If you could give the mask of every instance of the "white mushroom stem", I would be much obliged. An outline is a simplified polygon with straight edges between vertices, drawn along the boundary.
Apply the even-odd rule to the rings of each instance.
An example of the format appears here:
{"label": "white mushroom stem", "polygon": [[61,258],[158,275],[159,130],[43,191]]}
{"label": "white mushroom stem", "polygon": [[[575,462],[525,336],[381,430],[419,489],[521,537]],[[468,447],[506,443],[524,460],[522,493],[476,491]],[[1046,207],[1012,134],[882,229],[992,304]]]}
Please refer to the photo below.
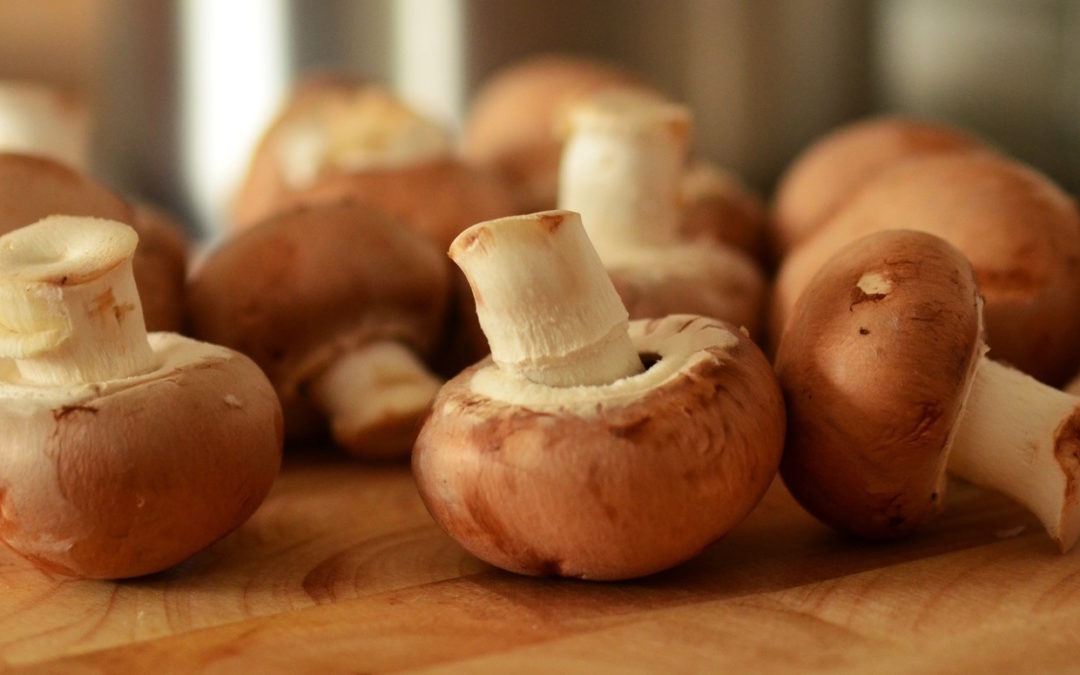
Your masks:
{"label": "white mushroom stem", "polygon": [[461,234],[451,245],[450,256],[466,275],[473,292],[480,324],[490,344],[493,361],[501,368],[517,373],[534,382],[557,387],[606,384],[643,371],[641,360],[628,335],[628,314],[584,231],[579,214],[566,211],[551,211],[478,223]]}
{"label": "white mushroom stem", "polygon": [[81,217],[53,216],[0,237],[0,358],[12,358],[22,382],[52,386],[70,386],[127,377],[153,369],[157,363],[148,341],[140,302],[132,273],[132,256],[139,238],[131,227],[114,221]]}
{"label": "white mushroom stem", "polygon": [[311,398],[329,420],[333,436],[338,444],[369,456],[394,454],[409,443],[442,382],[431,374],[411,350],[397,342],[377,342],[351,351],[341,357],[311,381],[308,388]]}
{"label": "white mushroom stem", "polygon": [[85,105],[75,97],[43,84],[9,81],[0,83],[0,151],[46,156],[84,171],[89,163],[90,117]]}
{"label": "white mushroom stem", "polygon": [[969,395],[955,431],[947,468],[962,478],[1008,495],[1034,513],[1064,552],[1074,545],[1080,532],[1080,399],[1040,383],[1026,374],[983,357],[976,366]]}
{"label": "white mushroom stem", "polygon": [[690,133],[690,114],[686,108],[639,93],[627,91],[602,94],[576,106],[567,114],[568,134],[560,163],[559,180],[559,208],[581,213],[589,236],[602,258],[610,264],[609,254],[628,246],[642,247],[669,243],[677,238],[682,206],[682,181]]}

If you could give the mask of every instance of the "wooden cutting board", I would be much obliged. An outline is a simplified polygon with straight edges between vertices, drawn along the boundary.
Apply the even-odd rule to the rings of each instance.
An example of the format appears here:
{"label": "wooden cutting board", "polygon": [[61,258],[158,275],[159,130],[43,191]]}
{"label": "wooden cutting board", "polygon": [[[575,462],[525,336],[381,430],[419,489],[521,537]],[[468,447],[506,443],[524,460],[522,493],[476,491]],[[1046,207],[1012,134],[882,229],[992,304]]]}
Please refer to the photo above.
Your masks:
{"label": "wooden cutting board", "polygon": [[120,583],[77,581],[40,573],[9,552],[0,550],[0,670],[70,673],[157,672],[355,672],[408,670],[493,673],[633,671],[656,672],[1042,672],[1077,668],[1080,639],[1080,554],[1059,555],[1032,518],[1002,498],[958,482],[951,487],[948,512],[915,538],[900,543],[864,544],[834,534],[802,512],[778,482],[746,523],[686,566],[642,580],[619,584],[525,578],[495,570],[469,556],[435,526],[419,501],[406,466],[366,466],[321,452],[290,457],[270,498],[245,527],[180,567],[153,577]]}

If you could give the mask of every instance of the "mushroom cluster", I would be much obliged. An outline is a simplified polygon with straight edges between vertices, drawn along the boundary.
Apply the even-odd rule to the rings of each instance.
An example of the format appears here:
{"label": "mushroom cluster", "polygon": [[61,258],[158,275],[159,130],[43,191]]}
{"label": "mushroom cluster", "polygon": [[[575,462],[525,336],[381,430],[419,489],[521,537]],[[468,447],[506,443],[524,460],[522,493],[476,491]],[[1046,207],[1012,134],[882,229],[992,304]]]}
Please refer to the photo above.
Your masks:
{"label": "mushroom cluster", "polygon": [[525,574],[618,580],[652,573],[685,561],[740,522],[763,495],[777,469],[784,435],[784,407],[772,368],[759,349],[733,325],[701,316],[675,315],[631,322],[574,212],[552,211],[480,223],[456,239],[449,254],[469,278],[492,357],[462,372],[441,389],[416,444],[412,462],[420,494],[435,520],[467,550],[498,567]]}

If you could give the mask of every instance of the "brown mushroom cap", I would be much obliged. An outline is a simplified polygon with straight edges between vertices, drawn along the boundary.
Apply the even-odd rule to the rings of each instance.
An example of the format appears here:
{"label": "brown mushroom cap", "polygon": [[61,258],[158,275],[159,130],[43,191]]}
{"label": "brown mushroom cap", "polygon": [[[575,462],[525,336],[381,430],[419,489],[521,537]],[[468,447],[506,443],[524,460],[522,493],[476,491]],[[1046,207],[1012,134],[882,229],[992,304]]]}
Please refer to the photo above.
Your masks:
{"label": "brown mushroom cap", "polygon": [[584,58],[561,55],[542,55],[513,64],[498,72],[483,84],[472,103],[465,124],[463,151],[469,160],[498,170],[508,178],[519,194],[524,212],[548,210],[556,207],[557,177],[562,144],[556,133],[556,126],[565,107],[577,99],[609,87],[632,87],[646,89],[640,79],[613,66]]}
{"label": "brown mushroom cap", "polygon": [[987,150],[985,145],[957,129],[938,124],[900,118],[887,117],[868,119],[840,128],[814,143],[796,158],[781,178],[775,198],[773,244],[782,255],[818,231],[829,218],[878,173],[898,162],[915,157],[974,150]]}
{"label": "brown mushroom cap", "polygon": [[7,436],[0,448],[0,538],[17,552],[47,570],[91,578],[127,578],[163,570],[199,552],[243,523],[256,509],[270,489],[280,463],[282,439],[281,409],[273,390],[255,364],[240,354],[171,334],[150,335],[153,350],[162,357],[162,366],[150,373],[81,388],[54,399],[26,395],[25,387],[0,385],[0,427]]}
{"label": "brown mushroom cap", "polygon": [[982,352],[979,295],[971,267],[961,253],[943,240],[917,231],[888,231],[869,235],[841,249],[817,274],[798,301],[779,347],[775,364],[788,408],[787,440],[780,472],[795,498],[814,515],[839,530],[870,538],[887,538],[905,535],[933,516],[943,503],[947,454],[953,428],[966,396],[972,371]]}
{"label": "brown mushroom cap", "polygon": [[[771,368],[758,348],[729,324],[699,317],[675,316],[631,323],[631,335],[640,352],[661,358],[644,373],[597,387],[552,388],[504,374],[488,360],[469,368],[442,388],[413,453],[413,467],[420,493],[436,521],[471,553],[499,567],[524,574],[616,579],[647,575],[686,560],[739,523],[758,501],[774,476],[782,445],[784,422],[783,404]],[[626,394],[639,378],[655,378],[654,385],[637,394]],[[678,340],[688,344],[680,361],[667,350]],[[516,378],[514,387],[488,386],[504,377]]]}
{"label": "brown mushroom cap", "polygon": [[56,214],[98,217],[130,224],[141,237],[134,258],[135,276],[144,310],[148,331],[178,330],[182,324],[183,307],[182,294],[186,250],[183,241],[175,231],[157,223],[155,218],[138,207],[134,209],[110,190],[67,166],[46,158],[0,152],[0,235],[30,224],[47,216]]}
{"label": "brown mushroom cap", "polygon": [[1047,178],[1028,168],[995,155],[970,153],[909,160],[881,174],[849,202],[819,234],[791,253],[782,266],[775,282],[770,327],[776,337],[796,298],[822,263],[843,246],[871,232],[900,228],[915,229],[940,236],[963,252],[972,265],[986,301],[985,319],[992,356],[1051,384],[1060,384],[1078,369],[1080,353],[1074,346],[1080,342],[1080,214],[1074,201]]}
{"label": "brown mushroom cap", "polygon": [[683,177],[683,191],[684,211],[679,233],[689,241],[704,239],[732,246],[745,252],[760,262],[765,263],[770,258],[766,237],[768,216],[763,200],[733,173],[701,160],[691,163]]}
{"label": "brown mushroom cap", "polygon": [[281,397],[290,434],[302,429],[300,422],[307,408],[301,386],[346,351],[375,341],[399,341],[425,357],[439,340],[449,289],[448,265],[443,255],[426,239],[371,207],[348,202],[305,207],[279,214],[236,236],[210,255],[188,284],[188,305],[195,336],[234,348],[250,356],[267,374]]}

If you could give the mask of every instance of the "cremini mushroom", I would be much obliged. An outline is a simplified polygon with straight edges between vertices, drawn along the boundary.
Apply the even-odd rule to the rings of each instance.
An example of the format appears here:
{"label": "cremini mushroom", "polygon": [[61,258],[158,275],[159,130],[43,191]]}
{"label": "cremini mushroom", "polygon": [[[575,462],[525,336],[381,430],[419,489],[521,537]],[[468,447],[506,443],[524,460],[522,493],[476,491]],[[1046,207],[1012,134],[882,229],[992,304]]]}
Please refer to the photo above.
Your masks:
{"label": "cremini mushroom", "polygon": [[449,289],[449,265],[429,241],[376,210],[362,205],[345,202],[304,207],[277,215],[233,237],[211,254],[189,280],[188,296],[193,334],[251,355],[274,383],[285,409],[287,434],[294,438],[310,434],[312,416],[327,420],[336,442],[351,453],[366,458],[406,456],[431,399],[442,382],[429,373],[423,360],[439,341]]}
{"label": "cremini mushroom", "polygon": [[772,242],[779,256],[785,255],[795,246],[811,237],[853,196],[878,173],[897,163],[911,158],[976,150],[987,151],[987,146],[960,130],[938,123],[895,117],[880,117],[863,120],[840,128],[813,143],[795,159],[780,179],[774,203]]}
{"label": "cremini mushroom", "polygon": [[988,343],[996,360],[1007,362],[1047,383],[1061,385],[1080,365],[1080,288],[1080,213],[1074,200],[1046,177],[1023,165],[989,153],[964,153],[909,160],[881,173],[844,206],[819,233],[792,252],[781,265],[773,289],[770,312],[770,332],[777,339],[795,301],[820,266],[845,245],[869,233],[889,229],[913,229],[941,236],[962,251],[972,264],[986,303],[985,316]]}
{"label": "cremini mushroom", "polygon": [[51,215],[86,216],[120,221],[135,228],[140,238],[134,256],[135,277],[144,309],[147,330],[155,331],[179,331],[184,323],[183,288],[187,251],[186,242],[178,229],[149,208],[141,205],[133,207],[107,188],[73,169],[45,157],[0,152],[0,234],[25,226]]}
{"label": "cremini mushroom", "polygon": [[649,574],[685,561],[735,526],[756,504],[774,476],[782,446],[785,413],[774,375],[762,352],[733,325],[704,317],[681,315],[631,322],[583,229],[577,213],[553,211],[480,223],[460,235],[449,254],[465,272],[474,291],[481,322],[492,348],[492,357],[464,371],[441,389],[414,448],[413,467],[421,496],[436,521],[467,550],[493,565],[522,574],[619,579]]}
{"label": "cremini mushroom", "polygon": [[129,226],[103,219],[53,216],[0,237],[0,431],[0,540],[43,569],[81,577],[124,578],[160,571],[189,557],[241,525],[265,498],[279,468],[282,440],[282,411],[270,383],[251,360],[228,349],[167,333],[146,333],[131,268],[138,235]]}
{"label": "cremini mushroom", "polygon": [[633,319],[680,313],[697,314],[722,319],[748,328],[752,336],[759,337],[766,285],[763,273],[753,259],[744,252],[709,239],[691,240],[682,236],[682,183],[690,133],[690,112],[684,107],[629,90],[610,90],[581,100],[567,112],[568,135],[564,148],[559,177],[559,207],[581,213],[588,234]]}
{"label": "cremini mushroom", "polygon": [[60,162],[78,171],[87,171],[89,164],[91,128],[91,118],[86,104],[75,94],[41,82],[6,80],[0,82],[0,151],[38,155]]}
{"label": "cremini mushroom", "polygon": [[982,337],[981,300],[971,266],[958,250],[936,236],[914,231],[886,231],[864,237],[842,249],[820,270],[798,301],[777,352],[776,367],[788,406],[788,431],[781,472],[793,495],[813,514],[835,528],[868,538],[889,538],[908,534],[938,512],[945,499],[946,469],[971,482],[1005,493],[1032,511],[1064,552],[1080,537],[1080,400],[988,358]]}
{"label": "cremini mushroom", "polygon": [[710,240],[740,249],[762,264],[772,265],[772,256],[768,244],[768,212],[762,199],[733,172],[699,158],[690,162],[683,174],[681,182],[682,212],[679,237],[691,241]]}

